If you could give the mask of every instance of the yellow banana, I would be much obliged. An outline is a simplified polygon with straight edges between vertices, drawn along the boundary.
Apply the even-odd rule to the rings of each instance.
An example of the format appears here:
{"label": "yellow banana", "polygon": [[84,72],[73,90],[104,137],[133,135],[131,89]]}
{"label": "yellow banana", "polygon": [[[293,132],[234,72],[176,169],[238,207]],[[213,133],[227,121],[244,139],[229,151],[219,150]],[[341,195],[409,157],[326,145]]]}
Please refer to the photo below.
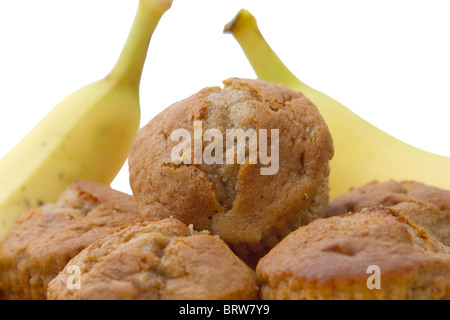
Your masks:
{"label": "yellow banana", "polygon": [[108,76],[82,88],[70,95],[59,104],[16,146],[0,161],[0,242],[16,218],[21,212],[48,202],[53,202],[66,187],[75,180],[86,180],[107,184],[111,183],[123,165],[139,128],[140,118],[139,84],[151,36],[163,14],[170,8],[173,0],[140,0],[134,22],[122,52],[116,64]]}
{"label": "yellow banana", "polygon": [[352,187],[357,187],[375,179],[380,181],[392,179],[401,180],[416,180],[437,187],[450,190],[450,158],[430,153],[407,144],[389,135],[367,122],[338,102],[324,94],[306,85],[293,75],[277,56],[267,43],[259,30],[255,18],[247,11],[243,9],[224,28],[225,33],[231,32],[242,48],[256,73],[258,78],[272,82],[285,84],[294,90],[300,91],[316,105],[326,122],[333,137],[335,149],[335,155],[331,162],[330,187],[330,197],[332,198],[346,192]]}

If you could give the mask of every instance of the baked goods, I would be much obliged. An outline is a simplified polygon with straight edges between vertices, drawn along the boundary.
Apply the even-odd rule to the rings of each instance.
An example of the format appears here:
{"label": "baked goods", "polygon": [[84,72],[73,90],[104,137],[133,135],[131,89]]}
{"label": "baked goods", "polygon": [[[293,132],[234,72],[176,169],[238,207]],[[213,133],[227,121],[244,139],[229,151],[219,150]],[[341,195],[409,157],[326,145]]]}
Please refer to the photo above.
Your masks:
{"label": "baked goods", "polygon": [[[262,283],[261,294],[262,299],[450,299],[450,248],[430,237],[424,229],[412,223],[402,214],[391,209],[380,207],[371,207],[359,212],[317,220],[292,232],[258,262],[256,271]],[[371,288],[367,283],[374,284],[375,280],[369,278],[374,275],[377,267],[379,271],[380,288]]]}
{"label": "baked goods", "polygon": [[[0,247],[0,299],[107,299],[124,300],[147,299],[318,299],[450,299],[450,248],[435,239],[448,244],[450,193],[415,182],[374,182],[335,199],[328,205],[328,163],[333,154],[332,140],[327,127],[314,105],[301,94],[280,85],[257,80],[228,79],[224,88],[206,88],[194,95],[169,107],[142,129],[134,144],[129,160],[131,186],[135,197],[116,192],[105,186],[82,182],[72,185],[56,204],[43,206],[22,216]],[[215,144],[213,153],[210,142],[228,142],[229,129],[242,131],[245,137],[232,136],[231,145]],[[371,271],[377,272],[379,287],[370,288]],[[254,162],[253,142],[257,142],[257,160],[265,157],[271,161]],[[173,132],[188,134],[173,140]],[[239,160],[239,147],[244,150],[243,162]],[[215,132],[206,139],[202,132]],[[265,131],[269,139],[257,133]],[[215,161],[204,159],[209,154]],[[252,141],[253,130],[258,138]]]}
{"label": "baked goods", "polygon": [[[218,238],[210,235],[195,232],[174,218],[158,220],[142,219],[131,223],[108,234],[91,245],[71,260],[63,271],[49,284],[48,293],[49,299],[108,299],[121,300],[156,299],[167,300],[190,299],[198,300],[207,299],[256,299],[258,292],[254,271],[246,265]],[[73,273],[69,270],[74,266],[78,267],[81,275],[79,288],[69,288],[67,284]]]}
{"label": "baked goods", "polygon": [[[229,79],[224,82],[224,88],[214,87],[206,88],[186,99],[174,104],[152,119],[139,133],[129,157],[130,179],[132,189],[143,217],[164,218],[172,215],[199,230],[209,230],[212,234],[220,236],[239,256],[248,261],[252,256],[257,258],[264,254],[292,230],[323,216],[328,200],[328,188],[329,162],[333,154],[332,138],[323,119],[314,105],[300,93],[291,90],[285,85],[271,83],[260,80]],[[266,130],[269,140],[258,139],[260,149],[266,141],[269,153],[278,151],[279,161],[274,174],[262,174],[261,169],[269,167],[259,161],[255,164],[250,163],[250,147],[247,139],[245,146],[246,155],[245,163],[233,162],[195,163],[195,136],[194,127],[196,122],[201,124],[203,133],[210,129],[223,134],[223,143],[227,140],[227,129],[254,130],[258,133]],[[172,133],[183,128],[192,138],[185,142],[191,145],[192,152],[187,155],[192,163],[173,163],[172,152],[180,142],[171,140]],[[279,132],[279,144],[277,150],[272,150],[272,129]],[[200,146],[200,156],[207,151],[208,143],[204,141]],[[236,146],[229,147],[214,152],[223,151],[223,157]]]}
{"label": "baked goods", "polygon": [[57,203],[44,205],[37,209],[32,210],[20,216],[0,246],[0,299],[46,299],[47,284],[61,271],[69,260],[90,244],[108,232],[138,218],[136,204],[132,196],[112,189],[108,186],[81,181],[73,184],[61,195]]}
{"label": "baked goods", "polygon": [[326,216],[332,216],[344,214],[348,212],[356,212],[366,207],[382,205],[402,212],[414,223],[423,227],[433,236],[448,246],[450,246],[450,191],[443,190],[413,181],[387,181],[381,183],[374,181],[363,186],[354,189],[346,193],[331,200],[327,210]]}

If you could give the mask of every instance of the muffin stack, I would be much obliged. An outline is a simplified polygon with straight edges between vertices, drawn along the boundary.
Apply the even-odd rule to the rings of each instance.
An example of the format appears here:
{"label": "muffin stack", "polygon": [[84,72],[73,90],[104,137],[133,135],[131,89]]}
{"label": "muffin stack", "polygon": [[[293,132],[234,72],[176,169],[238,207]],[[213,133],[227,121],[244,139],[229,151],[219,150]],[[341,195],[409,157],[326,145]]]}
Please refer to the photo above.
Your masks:
{"label": "muffin stack", "polygon": [[329,162],[333,155],[332,136],[317,109],[307,98],[283,85],[257,80],[227,79],[223,88],[215,87],[206,88],[164,110],[141,129],[129,157],[130,180],[133,196],[88,182],[74,183],[55,204],[48,204],[22,215],[0,246],[0,298],[7,299],[418,299],[450,299],[450,193],[415,182],[373,182],[328,202]]}

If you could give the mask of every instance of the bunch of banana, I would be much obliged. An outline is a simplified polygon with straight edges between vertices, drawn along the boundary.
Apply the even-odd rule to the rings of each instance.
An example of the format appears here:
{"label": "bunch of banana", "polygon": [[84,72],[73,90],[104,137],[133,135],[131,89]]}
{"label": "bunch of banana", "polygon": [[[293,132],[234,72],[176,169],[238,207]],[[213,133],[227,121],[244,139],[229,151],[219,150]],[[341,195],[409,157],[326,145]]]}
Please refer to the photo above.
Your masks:
{"label": "bunch of banana", "polygon": [[141,0],[138,6],[136,17],[122,52],[115,66],[107,77],[84,87],[70,95],[57,106],[15,147],[0,161],[0,242],[19,214],[24,211],[47,202],[53,202],[66,187],[76,180],[85,180],[107,184],[111,183],[125,162],[140,125],[140,108],[139,89],[141,76],[151,36],[163,14],[170,8],[173,0]]}
{"label": "bunch of banana", "polygon": [[416,180],[437,187],[450,190],[450,158],[430,153],[407,144],[389,135],[367,122],[335,100],[303,83],[292,74],[277,56],[264,39],[258,28],[255,18],[247,11],[243,9],[224,28],[225,33],[231,32],[242,48],[257,75],[261,79],[277,83],[284,83],[292,89],[301,92],[317,106],[328,126],[333,138],[335,149],[335,155],[331,162],[330,187],[330,197],[332,198],[346,192],[352,187],[356,187],[373,180],[385,181],[390,179],[403,180]]}

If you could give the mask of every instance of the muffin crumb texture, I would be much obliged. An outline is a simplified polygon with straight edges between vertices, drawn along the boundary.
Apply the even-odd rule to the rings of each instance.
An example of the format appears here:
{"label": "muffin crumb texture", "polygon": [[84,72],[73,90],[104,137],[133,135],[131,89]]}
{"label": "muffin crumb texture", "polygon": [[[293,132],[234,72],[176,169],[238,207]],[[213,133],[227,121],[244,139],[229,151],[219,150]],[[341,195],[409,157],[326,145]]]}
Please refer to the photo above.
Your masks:
{"label": "muffin crumb texture", "polygon": [[[159,220],[141,219],[110,233],[96,242],[70,261],[64,270],[49,284],[48,295],[49,299],[92,299],[135,300],[143,299],[160,300],[179,300],[192,299],[196,300],[235,299],[256,299],[258,295],[258,288],[254,271],[246,265],[219,239],[209,235],[193,233],[186,225],[173,218]],[[67,282],[71,275],[70,266],[77,266],[81,270],[80,289],[68,289]]]}
{"label": "muffin crumb texture", "polygon": [[55,204],[46,204],[38,208],[25,213],[20,216],[0,245],[0,299],[35,299],[45,299],[48,284],[65,266],[72,258],[97,239],[116,228],[129,223],[139,218],[136,202],[132,196],[112,189],[108,186],[79,180],[68,187]]}
{"label": "muffin crumb texture", "polygon": [[[140,131],[131,151],[129,161],[131,186],[143,217],[156,218],[168,217],[175,212],[174,216],[187,224],[192,224],[195,230],[208,230],[214,235],[218,235],[244,260],[258,259],[290,232],[324,215],[328,201],[328,186],[329,162],[333,154],[332,138],[324,121],[317,109],[307,98],[283,85],[257,80],[229,79],[224,82],[224,88],[214,87],[206,88],[188,98],[174,104],[155,117]],[[267,129],[269,155],[271,151],[271,129],[279,129],[279,167],[275,175],[262,175],[260,169],[266,167],[259,161],[256,165],[249,162],[249,139],[245,145],[245,163],[239,164],[236,159],[231,163],[226,163],[226,129],[256,130]],[[185,129],[194,137],[194,121],[201,121],[203,132],[214,128],[223,134],[223,163],[174,164],[171,158],[171,152],[178,142],[170,141],[171,133],[180,128]],[[209,144],[205,142],[202,146],[202,152]]]}
{"label": "muffin crumb texture", "polygon": [[[424,229],[412,223],[401,213],[381,206],[363,209],[361,212],[320,219],[294,231],[259,261],[256,271],[261,281],[261,299],[385,299],[389,300],[404,299],[450,299],[450,249],[430,236]],[[367,282],[371,274],[367,272],[370,266],[377,266],[380,271],[380,289],[369,289]]]}
{"label": "muffin crumb texture", "polygon": [[392,181],[380,182],[374,181],[350,191],[331,200],[327,209],[326,216],[332,216],[341,215],[350,212],[356,212],[361,210],[366,207],[377,206],[381,205],[401,212],[416,224],[426,229],[427,232],[446,245],[450,247],[450,191],[440,189],[414,181]]}

